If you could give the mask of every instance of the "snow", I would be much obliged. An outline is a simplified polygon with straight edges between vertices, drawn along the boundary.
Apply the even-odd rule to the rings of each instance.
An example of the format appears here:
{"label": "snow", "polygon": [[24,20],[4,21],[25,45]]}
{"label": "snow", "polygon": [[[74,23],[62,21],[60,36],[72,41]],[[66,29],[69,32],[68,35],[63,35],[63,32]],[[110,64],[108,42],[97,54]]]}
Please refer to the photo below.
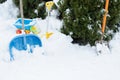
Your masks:
{"label": "snow", "polygon": [[59,0],[53,0],[56,5],[57,6],[59,5],[57,4]]}
{"label": "snow", "polygon": [[8,49],[9,43],[13,38],[17,36],[16,32],[15,34],[16,29],[13,23],[17,20],[18,10],[12,3],[11,0],[6,0],[8,1],[0,5],[0,27],[1,25],[0,32],[0,80],[120,80],[120,34],[119,32],[115,34],[113,39],[110,42],[110,47],[111,53],[107,54],[108,53],[101,55],[97,56],[95,48],[95,46],[91,47],[90,45],[82,46],[76,45],[78,44],[73,44],[71,43],[72,39],[70,36],[67,36],[59,32],[62,25],[62,21],[58,20],[55,16],[50,16],[49,20],[50,20],[49,24],[49,28],[48,32],[52,32],[53,34],[50,38],[46,39],[44,35],[46,33],[47,19],[46,21],[47,18],[43,20],[39,18],[36,18],[37,23],[35,26],[42,31],[38,35],[43,43],[43,47],[36,47],[34,50],[33,54],[30,54],[26,51],[19,51],[14,49],[13,52],[15,56],[15,60],[11,62],[10,60],[9,62],[9,53]]}
{"label": "snow", "polygon": [[11,0],[6,0],[8,1],[2,4],[0,4],[0,20],[2,16],[3,17],[5,17],[1,19],[5,19],[14,18],[18,15],[18,10],[19,9],[15,8],[15,6]]}

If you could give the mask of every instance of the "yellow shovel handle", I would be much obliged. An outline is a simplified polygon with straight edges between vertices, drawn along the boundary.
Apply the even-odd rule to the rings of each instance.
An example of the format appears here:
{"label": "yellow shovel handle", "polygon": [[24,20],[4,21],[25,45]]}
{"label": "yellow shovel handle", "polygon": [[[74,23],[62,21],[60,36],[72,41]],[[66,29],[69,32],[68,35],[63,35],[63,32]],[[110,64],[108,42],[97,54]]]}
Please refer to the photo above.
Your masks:
{"label": "yellow shovel handle", "polygon": [[102,33],[104,33],[106,24],[106,19],[108,12],[108,10],[109,0],[106,0],[105,9],[106,11],[103,17],[102,29]]}
{"label": "yellow shovel handle", "polygon": [[50,10],[54,3],[53,1],[48,1],[48,3],[47,1],[45,5],[48,10]]}

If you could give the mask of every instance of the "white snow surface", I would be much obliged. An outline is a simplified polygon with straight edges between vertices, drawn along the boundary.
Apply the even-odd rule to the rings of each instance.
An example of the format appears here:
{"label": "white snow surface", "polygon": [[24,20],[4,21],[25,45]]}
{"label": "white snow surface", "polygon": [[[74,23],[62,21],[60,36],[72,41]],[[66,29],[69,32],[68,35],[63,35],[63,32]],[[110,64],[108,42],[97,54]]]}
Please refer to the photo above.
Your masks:
{"label": "white snow surface", "polygon": [[[47,22],[48,16],[47,18],[43,20],[39,18],[36,18],[37,22],[36,27],[41,31],[38,35],[40,38],[42,42],[43,46],[41,47],[36,47],[34,50],[33,54],[31,54],[26,51],[20,51],[13,49],[13,51],[15,59],[14,61],[10,61],[9,58],[9,53],[8,49],[10,41],[15,37],[19,35],[14,31],[16,31],[16,27],[12,24],[17,20],[18,10],[14,5],[13,6],[12,0],[8,0],[4,3],[0,5],[0,33],[0,80],[120,80],[120,34],[119,32],[115,34],[113,39],[109,42],[110,46],[110,53],[108,54],[102,54],[98,56],[97,56],[95,48],[95,46],[92,47],[88,45],[84,46],[80,46],[76,44],[72,44],[72,38],[61,33],[60,34],[60,29],[62,25],[62,21],[61,21],[55,18],[57,17],[51,16],[49,18],[49,25],[48,32],[52,32],[54,34],[49,37],[51,38],[46,39],[44,35],[46,32]],[[59,0],[55,0],[53,1],[57,1]]]}

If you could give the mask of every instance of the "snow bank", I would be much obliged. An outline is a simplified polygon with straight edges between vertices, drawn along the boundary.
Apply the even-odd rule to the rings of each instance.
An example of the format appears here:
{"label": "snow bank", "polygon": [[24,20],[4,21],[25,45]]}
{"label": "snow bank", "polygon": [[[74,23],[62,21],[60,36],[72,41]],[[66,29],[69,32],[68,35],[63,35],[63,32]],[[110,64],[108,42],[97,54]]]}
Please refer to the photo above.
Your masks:
{"label": "snow bank", "polygon": [[8,0],[2,4],[0,4],[0,19],[5,19],[16,18],[19,13],[18,10],[18,8],[16,8],[12,1],[13,0]]}

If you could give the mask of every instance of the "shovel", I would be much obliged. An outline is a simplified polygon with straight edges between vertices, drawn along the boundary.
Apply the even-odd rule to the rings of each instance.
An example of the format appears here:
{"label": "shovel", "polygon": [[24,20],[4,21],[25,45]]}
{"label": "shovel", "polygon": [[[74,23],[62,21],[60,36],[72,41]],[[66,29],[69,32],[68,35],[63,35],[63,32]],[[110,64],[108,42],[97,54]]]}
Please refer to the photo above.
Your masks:
{"label": "shovel", "polygon": [[109,49],[108,42],[103,40],[104,36],[105,29],[106,25],[106,21],[108,12],[109,0],[106,0],[105,9],[105,13],[103,17],[102,26],[101,33],[102,31],[101,40],[95,42],[96,46],[97,53],[98,55],[102,53],[110,53]]}
{"label": "shovel", "polygon": [[[12,52],[13,47],[14,48],[20,51],[23,50],[28,50],[26,49],[30,48],[29,53],[32,53],[33,51],[32,47],[33,49],[37,44],[40,48],[42,45],[42,43],[39,37],[33,34],[27,34],[23,33],[25,34],[14,37],[11,41],[10,40],[9,47],[10,61],[14,60],[14,56]],[[24,33],[25,30],[24,26],[28,25],[29,24],[24,24],[25,20],[24,21],[23,10],[22,0],[20,0],[20,8],[21,16],[22,20],[20,20],[19,19],[20,23],[20,26],[22,24],[22,26],[21,26],[23,30]],[[22,23],[20,22],[22,21]]]}
{"label": "shovel", "polygon": [[46,30],[46,34],[45,35],[47,40],[53,33],[52,32],[48,32],[49,25],[49,21],[50,11],[54,3],[53,1],[47,1],[49,2],[45,2],[47,3],[45,4],[47,9],[48,15],[47,26]]}

